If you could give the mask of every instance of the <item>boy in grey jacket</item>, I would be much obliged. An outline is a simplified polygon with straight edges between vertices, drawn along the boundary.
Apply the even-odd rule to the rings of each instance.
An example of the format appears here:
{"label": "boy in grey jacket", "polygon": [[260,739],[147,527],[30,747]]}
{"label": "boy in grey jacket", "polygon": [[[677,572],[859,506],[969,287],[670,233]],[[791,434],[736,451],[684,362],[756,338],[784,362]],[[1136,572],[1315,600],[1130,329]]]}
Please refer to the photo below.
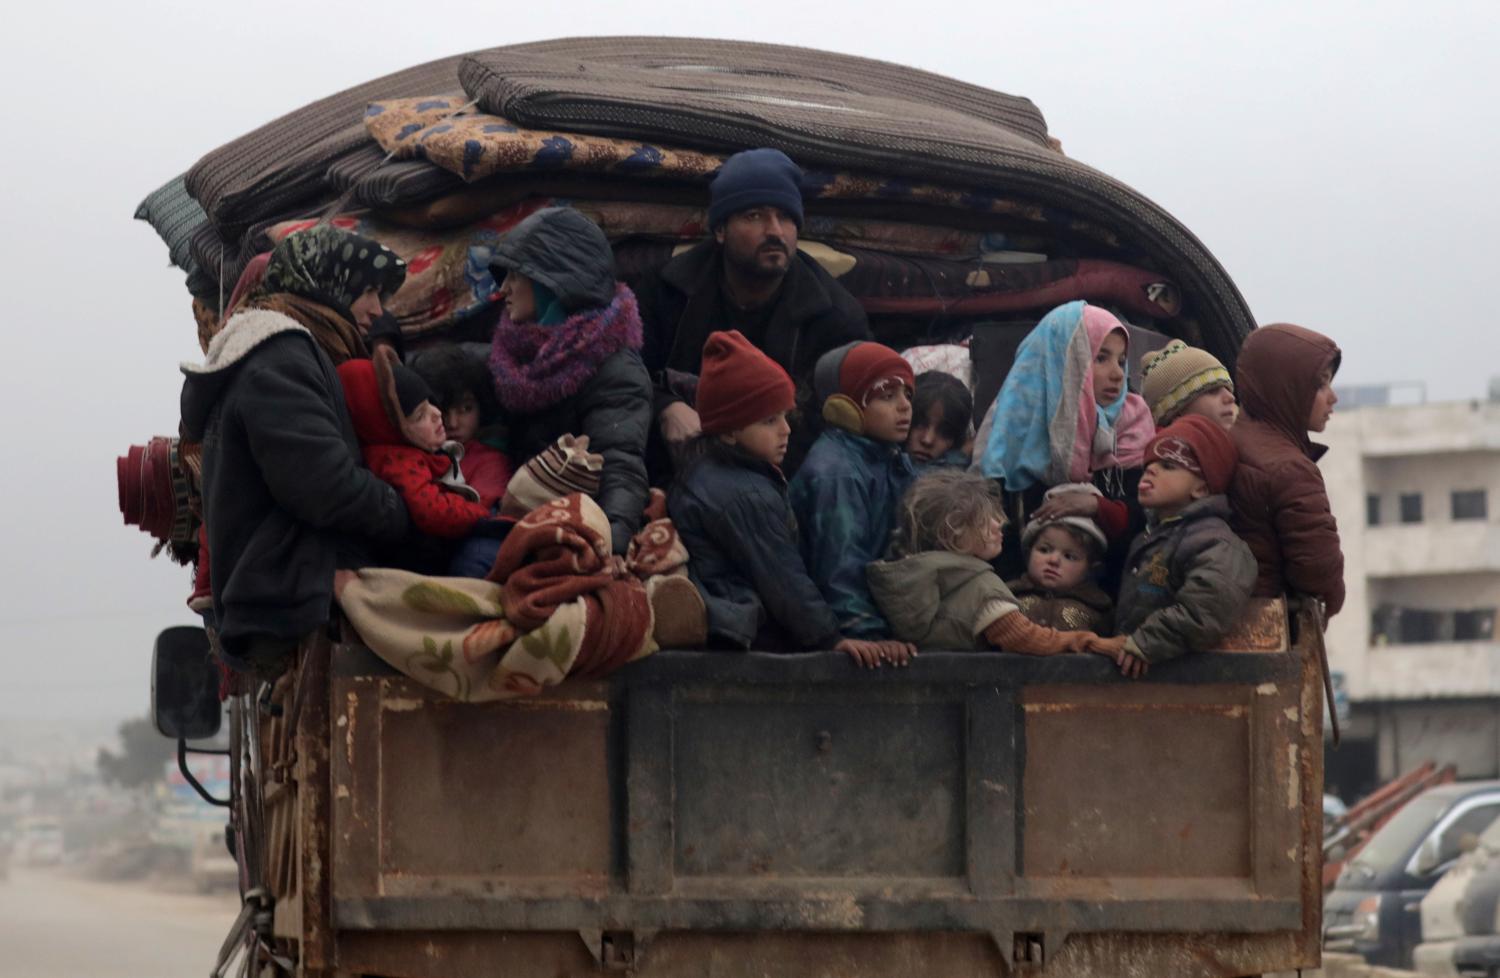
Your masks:
{"label": "boy in grey jacket", "polygon": [[1184,416],[1159,432],[1146,449],[1146,467],[1138,488],[1139,501],[1148,513],[1147,529],[1137,536],[1129,549],[1117,607],[1118,632],[1127,637],[1120,667],[1123,674],[1138,679],[1151,664],[1212,647],[1241,618],[1256,578],[1256,562],[1248,546],[1230,529],[1226,492],[1238,461],[1234,443],[1222,427],[1202,416]]}

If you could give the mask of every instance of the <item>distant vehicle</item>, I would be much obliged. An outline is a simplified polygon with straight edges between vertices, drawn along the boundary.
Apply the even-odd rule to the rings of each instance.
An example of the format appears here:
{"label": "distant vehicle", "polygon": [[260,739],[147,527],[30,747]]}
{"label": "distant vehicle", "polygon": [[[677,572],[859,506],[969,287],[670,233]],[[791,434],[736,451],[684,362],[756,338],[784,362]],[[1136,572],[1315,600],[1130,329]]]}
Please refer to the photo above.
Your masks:
{"label": "distant vehicle", "polygon": [[194,887],[200,892],[206,893],[219,889],[232,889],[238,884],[238,865],[226,842],[223,820],[216,825],[205,825],[197,833],[190,853],[189,872]]}
{"label": "distant vehicle", "polygon": [[1500,891],[1500,817],[1482,833],[1459,841],[1464,854],[1421,901],[1421,942],[1413,951],[1413,968],[1422,974],[1453,975],[1457,945],[1474,935],[1493,935],[1495,931],[1496,898]]}
{"label": "distant vehicle", "polygon": [[1431,789],[1411,801],[1377,833],[1342,872],[1324,904],[1324,949],[1360,953],[1372,964],[1410,969],[1415,948],[1422,940],[1420,909],[1423,898],[1463,854],[1465,841],[1484,832],[1500,814],[1500,780],[1443,785]]}
{"label": "distant vehicle", "polygon": [[63,855],[63,835],[59,819],[39,817],[25,820],[19,824],[13,858],[18,866],[49,866],[61,863]]}

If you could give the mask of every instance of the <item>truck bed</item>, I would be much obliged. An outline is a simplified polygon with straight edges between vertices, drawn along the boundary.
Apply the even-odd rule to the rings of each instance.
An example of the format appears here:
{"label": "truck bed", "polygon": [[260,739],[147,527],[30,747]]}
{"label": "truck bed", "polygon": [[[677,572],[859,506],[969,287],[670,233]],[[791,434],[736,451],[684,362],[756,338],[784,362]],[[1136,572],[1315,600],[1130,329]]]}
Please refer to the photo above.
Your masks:
{"label": "truck bed", "polygon": [[844,656],[661,652],[600,683],[570,683],[543,697],[474,706],[448,700],[392,671],[358,644],[337,644],[306,658],[308,702],[299,712],[296,873],[278,911],[278,931],[302,938],[304,966],[391,976],[573,976],[628,969],[641,976],[1004,975],[1241,975],[1312,966],[1318,962],[1322,714],[1314,628],[1288,653],[1203,653],[1155,668],[1147,681],[1125,681],[1103,657],[964,653],[920,655],[908,668],[860,671]]}

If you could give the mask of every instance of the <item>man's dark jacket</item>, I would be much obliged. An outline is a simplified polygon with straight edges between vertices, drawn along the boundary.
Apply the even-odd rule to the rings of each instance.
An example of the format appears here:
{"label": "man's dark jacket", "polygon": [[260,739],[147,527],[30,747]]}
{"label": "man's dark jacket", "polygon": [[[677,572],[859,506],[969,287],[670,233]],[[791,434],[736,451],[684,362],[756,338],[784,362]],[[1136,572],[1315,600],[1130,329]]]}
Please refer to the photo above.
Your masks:
{"label": "man's dark jacket", "polygon": [[408,516],[397,491],[360,465],[359,448],[333,364],[304,328],[280,313],[254,309],[238,313],[215,340],[203,365],[185,365],[181,407],[185,437],[203,442],[203,507],[211,558],[213,603],[221,644],[232,659],[251,635],[296,640],[328,621],[335,568],[360,566],[363,542],[396,542],[408,532]]}
{"label": "man's dark jacket", "polygon": [[[798,250],[793,257],[762,335],[742,329],[766,354],[787,370],[796,384],[800,417],[794,425],[783,469],[792,473],[821,429],[821,405],[812,404],[812,372],[817,359],[827,351],[853,341],[871,339],[867,316],[859,303],[813,259]],[[640,283],[636,291],[645,331],[643,358],[655,384],[654,415],[683,396],[673,390],[664,371],[670,370],[696,378],[701,370],[702,350],[710,332],[741,328],[734,304],[722,294],[722,249],[712,238],[676,257]]]}

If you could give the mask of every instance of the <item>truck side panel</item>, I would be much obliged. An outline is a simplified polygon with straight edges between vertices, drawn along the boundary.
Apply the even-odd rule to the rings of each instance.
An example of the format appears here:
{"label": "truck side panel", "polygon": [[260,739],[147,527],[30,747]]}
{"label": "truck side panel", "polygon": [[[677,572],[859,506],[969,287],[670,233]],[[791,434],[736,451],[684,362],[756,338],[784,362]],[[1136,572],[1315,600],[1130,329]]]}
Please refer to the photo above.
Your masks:
{"label": "truck side panel", "polygon": [[1316,801],[1321,795],[1321,734],[1314,634],[1290,653],[1197,655],[1154,671],[1150,682],[1124,682],[1103,658],[926,654],[907,669],[859,674],[842,656],[659,654],[602,683],[570,684],[547,697],[485,705],[462,705],[429,693],[352,646],[335,647],[331,683],[332,913],[338,969],[389,975],[585,975],[628,965],[642,975],[1006,974],[1016,967],[1047,975],[1183,974],[1240,975],[1316,964],[1318,915]]}

